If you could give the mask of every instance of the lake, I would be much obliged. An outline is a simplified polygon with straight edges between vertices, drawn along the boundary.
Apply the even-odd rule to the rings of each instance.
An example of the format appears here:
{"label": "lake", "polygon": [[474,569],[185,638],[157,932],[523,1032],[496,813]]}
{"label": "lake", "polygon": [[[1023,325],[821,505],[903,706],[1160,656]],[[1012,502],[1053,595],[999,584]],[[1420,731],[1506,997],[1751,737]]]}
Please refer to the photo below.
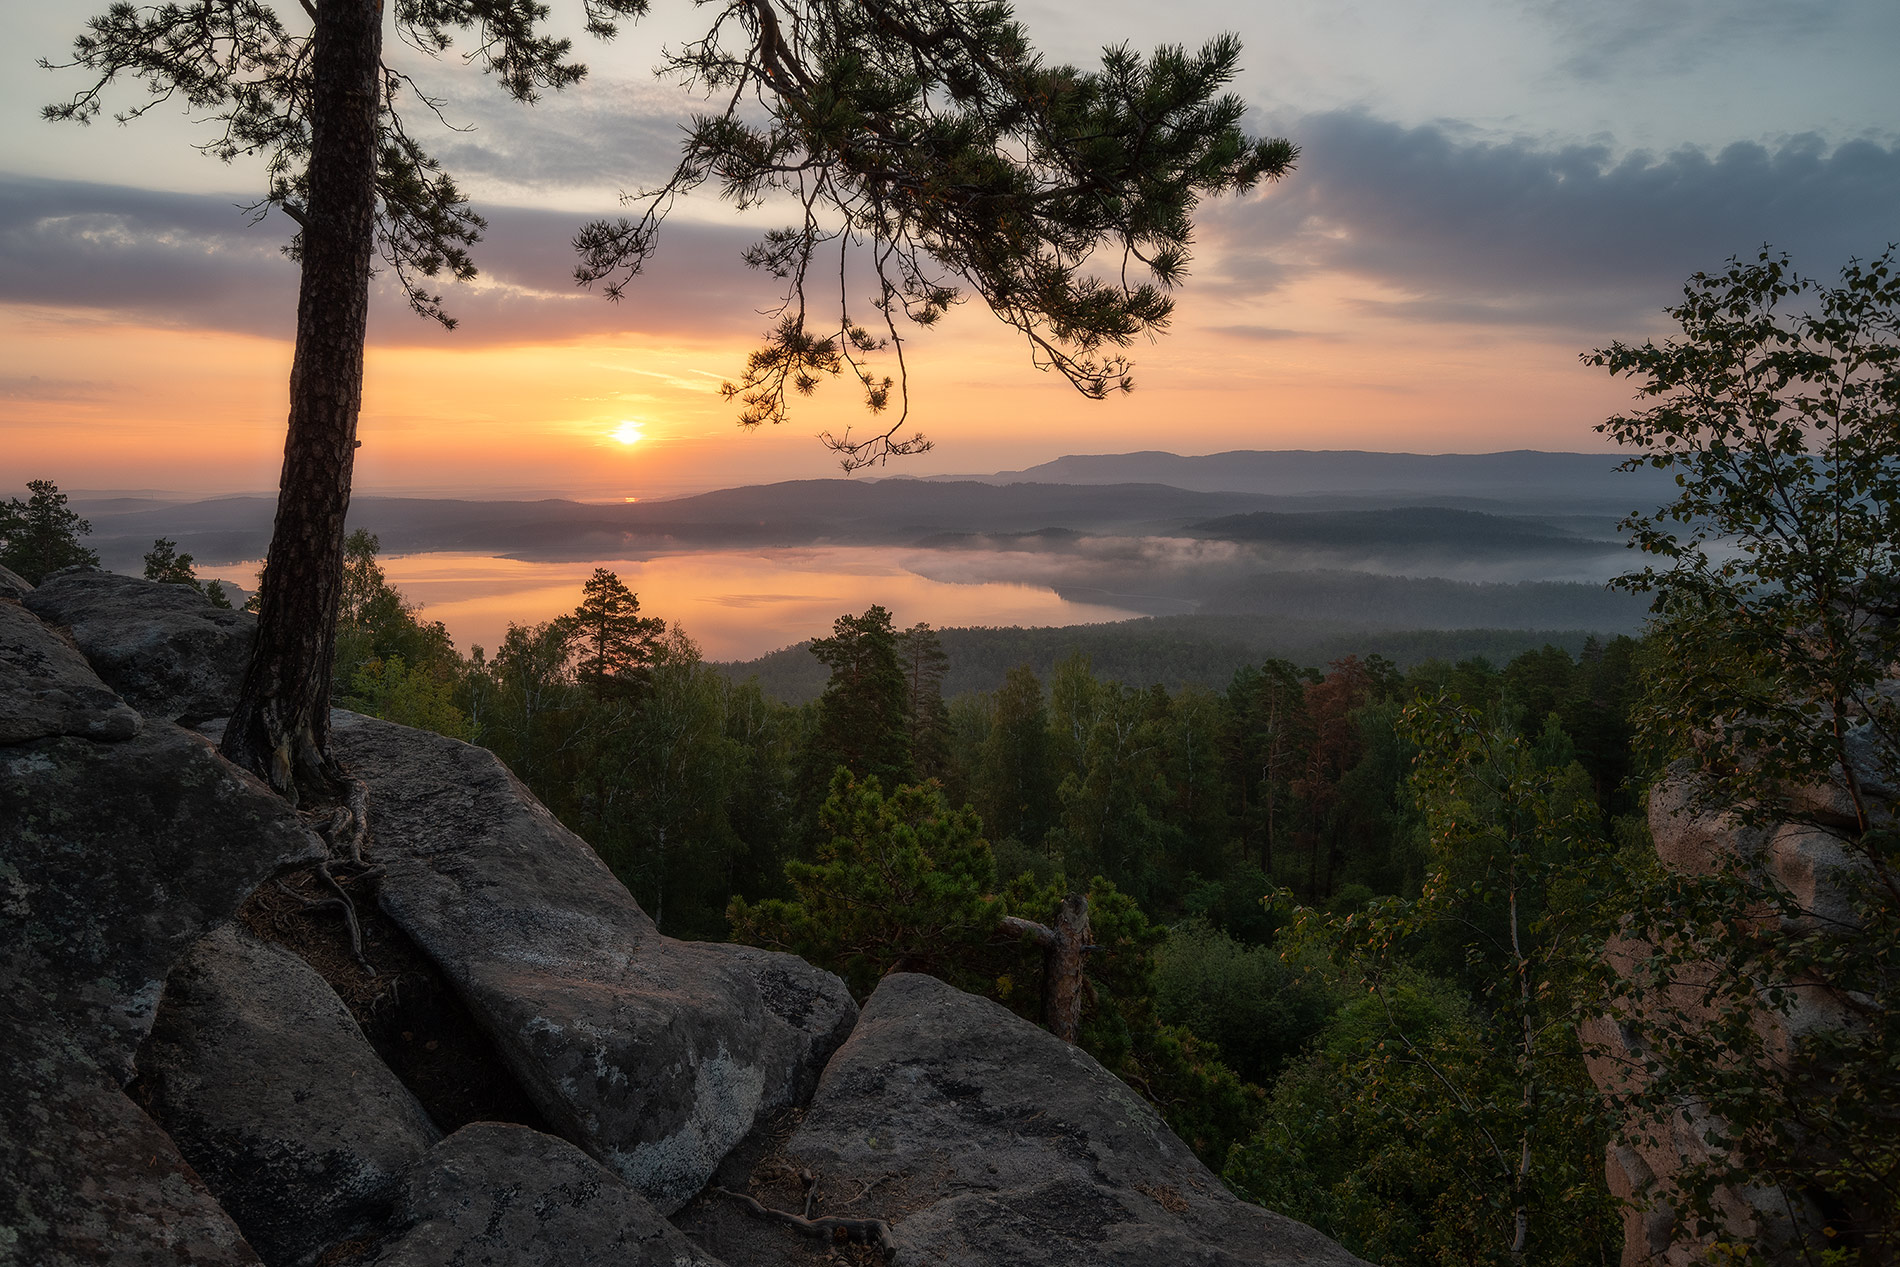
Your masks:
{"label": "lake", "polygon": [[[1117,621],[1145,613],[1133,606],[1068,601],[1045,585],[953,578],[970,568],[968,553],[891,547],[813,547],[694,552],[643,558],[547,563],[468,553],[428,553],[380,558],[389,582],[422,608],[423,619],[443,621],[464,655],[477,644],[493,652],[509,624],[534,624],[574,610],[583,585],[597,567],[612,570],[640,597],[642,613],[680,623],[709,659],[744,661],[812,637],[828,635],[836,617],[882,603],[900,629],[923,621],[935,626],[1056,626]],[[258,563],[200,568],[201,575],[254,587]]]}

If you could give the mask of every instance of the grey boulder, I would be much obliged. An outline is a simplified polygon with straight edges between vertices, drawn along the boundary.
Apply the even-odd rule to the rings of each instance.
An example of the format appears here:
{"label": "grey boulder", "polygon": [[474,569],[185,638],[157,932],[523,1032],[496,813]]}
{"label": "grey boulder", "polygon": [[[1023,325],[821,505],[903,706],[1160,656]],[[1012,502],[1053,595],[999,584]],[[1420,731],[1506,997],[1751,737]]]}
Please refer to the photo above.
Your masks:
{"label": "grey boulder", "polygon": [[24,599],[26,606],[45,621],[67,627],[99,676],[142,715],[189,723],[229,714],[247,667],[255,634],[255,616],[239,610],[214,607],[204,595],[184,584],[155,582],[91,569],[79,569],[53,575]]}
{"label": "grey boulder", "polygon": [[727,1153],[773,1110],[802,1102],[857,1014],[843,982],[795,957],[735,946],[680,942],[663,936],[588,845],[559,824],[491,753],[456,741],[351,714],[333,715],[334,750],[368,786],[374,858],[387,872],[379,887],[379,905],[446,974],[550,1127],[599,1158],[668,1214],[695,1195]]}
{"label": "grey boulder", "polygon": [[37,1267],[91,1267],[99,1263],[255,1267],[259,1258],[180,1155],[170,1138],[127,1098],[31,988],[16,981],[0,993],[0,1201],[0,1263]]}
{"label": "grey boulder", "polygon": [[441,1136],[420,1105],[372,1049],[349,1010],[317,973],[292,952],[228,926],[200,940],[169,977],[152,1031],[138,1056],[141,1081],[151,1111],[268,1264],[308,1263],[334,1245],[382,1223],[395,1199],[402,1176]]}
{"label": "grey boulder", "polygon": [[3,566],[0,566],[0,598],[22,599],[28,594],[32,592],[35,587],[18,574]]}
{"label": "grey boulder", "polygon": [[397,1225],[403,1229],[374,1260],[378,1267],[721,1267],[700,1251],[626,1183],[570,1143],[520,1125],[476,1122],[457,1131],[426,1157],[408,1180],[398,1209]]}
{"label": "grey boulder", "polygon": [[81,654],[20,604],[0,597],[0,745],[20,743],[49,736],[72,735],[110,742],[137,735],[142,719],[101,681]]}
{"label": "grey boulder", "polygon": [[149,718],[139,735],[113,744],[59,736],[0,748],[0,983],[32,980],[64,1017],[78,1039],[122,1084],[133,1078],[133,1055],[151,1024],[165,980],[175,962],[206,932],[228,921],[251,890],[274,873],[324,857],[324,847],[283,800],[225,761],[198,735]]}
{"label": "grey boulder", "polygon": [[926,975],[887,976],[867,1002],[853,1035],[834,1057],[806,1115],[784,1149],[785,1157],[817,1178],[815,1214],[882,1218],[890,1225],[899,1263],[994,1267],[1029,1264],[1101,1267],[1194,1264],[1216,1267],[1360,1264],[1360,1260],[1315,1230],[1234,1198],[1145,1101],[1086,1054],[988,1000],[969,995]]}

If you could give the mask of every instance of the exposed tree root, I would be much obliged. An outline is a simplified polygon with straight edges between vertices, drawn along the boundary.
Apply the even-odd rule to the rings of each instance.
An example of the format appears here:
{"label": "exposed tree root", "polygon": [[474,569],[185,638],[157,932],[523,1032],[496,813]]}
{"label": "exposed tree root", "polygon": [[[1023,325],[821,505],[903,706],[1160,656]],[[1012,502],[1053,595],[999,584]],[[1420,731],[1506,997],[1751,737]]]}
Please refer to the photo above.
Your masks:
{"label": "exposed tree root", "polygon": [[367,867],[362,851],[369,841],[369,818],[367,808],[367,784],[346,772],[337,762],[328,773],[343,793],[344,804],[336,809],[329,826],[322,832],[334,855],[338,854],[353,867]]}
{"label": "exposed tree root", "polygon": [[807,1187],[806,1216],[765,1206],[749,1195],[721,1187],[711,1189],[733,1200],[752,1216],[789,1227],[805,1236],[826,1241],[863,1244],[881,1250],[888,1260],[895,1257],[897,1247],[888,1224],[882,1219],[847,1218],[836,1216],[808,1217],[816,1184],[811,1182]]}
{"label": "exposed tree root", "polygon": [[[316,864],[315,873],[334,896],[329,898],[311,898],[279,882],[278,887],[300,901],[307,912],[334,909],[340,911],[348,931],[353,955],[366,976],[374,977],[378,974],[365,953],[361,924],[354,901],[332,868],[343,868],[352,881],[374,881],[384,873],[365,859],[363,850],[369,839],[366,783],[350,775],[340,763],[331,762],[324,773],[333,790],[342,796],[344,803],[331,808],[328,820],[315,828],[327,845],[332,856]],[[304,811],[306,818],[316,818],[323,812],[315,808]]]}
{"label": "exposed tree root", "polygon": [[[315,865],[315,873],[336,896],[329,898],[310,898],[279,881],[277,887],[302,903],[306,912],[335,909],[341,912],[349,934],[353,955],[367,977],[375,977],[378,973],[365,954],[361,925],[353,900],[330,869],[332,862],[326,860]],[[383,874],[380,869],[369,869],[357,873],[351,878],[361,880],[375,880]]]}

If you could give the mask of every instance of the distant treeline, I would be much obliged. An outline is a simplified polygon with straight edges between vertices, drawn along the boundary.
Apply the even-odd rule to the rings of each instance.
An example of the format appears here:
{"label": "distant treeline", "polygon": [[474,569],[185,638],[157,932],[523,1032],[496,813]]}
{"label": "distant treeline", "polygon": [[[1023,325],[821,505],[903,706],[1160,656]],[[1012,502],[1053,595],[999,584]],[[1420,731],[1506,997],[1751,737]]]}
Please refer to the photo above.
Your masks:
{"label": "distant treeline", "polygon": [[1479,582],[1430,577],[1391,576],[1359,571],[1315,570],[1261,573],[1212,586],[1202,598],[1202,611],[1283,615],[1291,611],[1367,630],[1439,629],[1589,629],[1605,633],[1634,633],[1641,627],[1648,607],[1642,598],[1592,583],[1548,581]]}
{"label": "distant treeline", "polygon": [[1263,511],[1222,516],[1190,525],[1197,534],[1229,540],[1356,549],[1401,544],[1412,548],[1455,549],[1486,554],[1517,553],[1526,551],[1611,552],[1621,549],[1621,542],[1579,537],[1538,520],[1456,508],[1413,506],[1387,509],[1302,511],[1297,513]]}
{"label": "distant treeline", "polygon": [[[998,689],[1011,669],[1024,664],[1045,680],[1064,658],[1086,656],[1100,675],[1120,681],[1159,684],[1172,691],[1188,685],[1224,690],[1240,667],[1274,657],[1307,666],[1326,665],[1350,655],[1379,655],[1405,670],[1430,660],[1456,662],[1477,658],[1499,665],[1549,644],[1579,656],[1593,633],[1587,628],[1553,630],[1493,628],[1371,630],[1339,623],[1255,616],[1194,614],[1091,625],[1042,628],[951,628],[937,631],[950,663],[942,685],[946,696]],[[803,642],[754,660],[716,665],[737,682],[755,678],[766,697],[793,705],[818,699],[828,680],[828,669],[810,653],[810,642]]]}

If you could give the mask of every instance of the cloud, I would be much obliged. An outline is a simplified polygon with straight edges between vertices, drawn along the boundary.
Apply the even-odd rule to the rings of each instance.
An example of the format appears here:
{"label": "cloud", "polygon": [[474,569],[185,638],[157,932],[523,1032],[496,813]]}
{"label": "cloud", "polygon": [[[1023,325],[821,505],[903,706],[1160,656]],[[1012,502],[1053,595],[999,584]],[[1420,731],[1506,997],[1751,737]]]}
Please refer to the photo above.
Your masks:
{"label": "cloud", "polygon": [[454,129],[433,125],[417,111],[418,132],[438,159],[461,180],[484,180],[523,190],[571,191],[576,189],[652,187],[666,181],[679,157],[685,126],[694,113],[708,109],[705,102],[668,83],[591,76],[585,92],[549,94],[529,109],[499,93],[471,93],[454,104]]}
{"label": "cloud", "polygon": [[[1356,111],[1312,114],[1285,129],[1303,149],[1299,170],[1256,199],[1212,201],[1200,214],[1203,253],[1193,282],[1240,307],[1222,333],[1255,342],[1303,337],[1297,327],[1245,318],[1246,304],[1324,274],[1354,279],[1357,311],[1370,321],[1530,327],[1585,341],[1638,332],[1678,295],[1683,278],[1769,244],[1791,252],[1802,271],[1825,278],[1851,255],[1871,256],[1900,235],[1900,148],[1862,139],[1832,146],[1811,134],[1764,144],[1619,155],[1608,145],[1488,138],[1449,122],[1409,128]],[[253,224],[231,196],[175,194],[68,181],[0,175],[0,302],[103,312],[125,320],[290,337],[297,271],[279,252],[290,226],[276,213]],[[627,333],[726,340],[756,338],[778,296],[773,280],[743,267],[740,251],[779,220],[767,209],[736,225],[677,220],[664,230],[657,260],[618,305],[573,287],[571,237],[586,215],[543,207],[479,206],[491,224],[475,255],[484,275],[472,286],[443,285],[446,307],[463,322],[452,334],[411,316],[382,278],[370,326],[375,344],[463,347],[562,341]],[[534,180],[562,180],[586,158],[585,137],[562,149],[550,142]]]}
{"label": "cloud", "polygon": [[1338,335],[1281,327],[1252,324],[1232,324],[1207,327],[1209,332],[1249,341],[1268,342],[1303,339],[1326,341],[1337,341]]}
{"label": "cloud", "polygon": [[[89,183],[0,174],[0,303],[95,311],[146,324],[290,337],[294,329],[297,269],[280,251],[293,229],[280,213],[253,222],[232,196],[176,194]],[[744,267],[739,255],[770,224],[762,217],[750,225],[713,226],[678,218],[663,229],[658,257],[618,304],[577,288],[572,280],[572,237],[585,215],[521,207],[479,207],[490,226],[474,252],[483,275],[471,285],[443,284],[444,305],[461,323],[453,333],[412,316],[385,275],[374,284],[370,327],[372,344],[460,347],[561,341],[595,335],[636,332],[688,338],[751,338],[770,324],[760,312],[779,297],[773,280]]]}
{"label": "cloud", "polygon": [[1590,0],[1540,0],[1531,9],[1552,26],[1557,46],[1572,50],[1562,63],[1564,70],[1587,80],[1604,81],[1640,73],[1676,72],[1732,59],[1738,49],[1786,48],[1800,44],[1831,45],[1840,30],[1858,19],[1880,21],[1882,5],[1848,5],[1837,0]]}
{"label": "cloud", "polygon": [[1216,262],[1209,278],[1230,291],[1264,293],[1291,277],[1339,271],[1398,292],[1391,302],[1368,301],[1367,309],[1397,319],[1531,324],[1598,332],[1653,313],[1677,294],[1683,278],[1770,243],[1792,253],[1799,269],[1828,276],[1851,255],[1875,255],[1900,234],[1900,150],[1860,139],[1831,147],[1810,134],[1769,146],[1738,142],[1714,154],[1698,149],[1615,157],[1608,146],[1476,139],[1444,124],[1407,128],[1355,111],[1308,116],[1288,131],[1303,148],[1299,169],[1260,199],[1211,205],[1202,223]]}
{"label": "cloud", "polygon": [[281,256],[278,223],[252,226],[231,198],[174,194],[75,182],[0,176],[0,301],[49,307],[122,310],[155,324],[248,330],[272,326],[277,295],[288,292],[294,305],[296,267]]}
{"label": "cloud", "polygon": [[0,375],[0,400],[25,401],[78,401],[102,399],[109,393],[106,385],[90,380],[44,378],[38,375]]}
{"label": "cloud", "polygon": [[753,338],[770,323],[759,311],[778,302],[778,282],[743,265],[742,251],[777,221],[757,220],[741,225],[710,225],[679,218],[662,228],[657,256],[617,303],[605,301],[598,290],[580,290],[573,281],[572,235],[589,216],[517,207],[482,209],[490,226],[474,253],[484,274],[470,287],[444,287],[445,305],[462,324],[450,333],[413,318],[388,298],[376,341],[456,347],[465,342],[546,342],[622,333],[640,333],[691,338]]}

